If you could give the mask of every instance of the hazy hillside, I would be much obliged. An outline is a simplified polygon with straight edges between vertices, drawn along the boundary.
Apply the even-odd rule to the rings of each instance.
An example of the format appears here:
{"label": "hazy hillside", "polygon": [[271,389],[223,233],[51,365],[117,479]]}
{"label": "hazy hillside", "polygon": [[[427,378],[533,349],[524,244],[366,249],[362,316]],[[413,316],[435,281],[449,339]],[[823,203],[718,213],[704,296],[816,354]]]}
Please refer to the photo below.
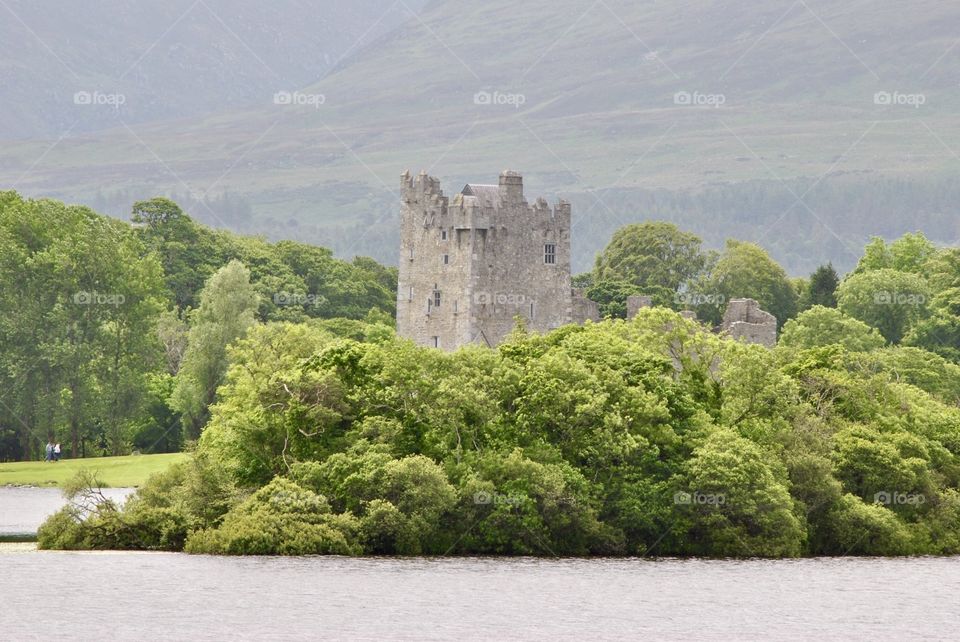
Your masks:
{"label": "hazy hillside", "polygon": [[[934,1],[769,2],[681,0],[674,2],[536,0],[527,2],[436,0],[414,18],[402,2],[393,6],[408,18],[399,29],[354,53],[327,77],[301,90],[301,106],[276,104],[267,96],[254,108],[236,109],[232,102],[212,116],[69,137],[62,141],[12,143],[0,150],[0,182],[27,192],[98,204],[119,216],[133,198],[157,192],[181,195],[197,218],[216,224],[332,245],[344,254],[363,253],[394,261],[398,174],[404,169],[430,169],[451,193],[468,180],[491,181],[505,166],[524,172],[528,195],[564,196],[574,201],[576,267],[583,270],[616,225],[644,218],[672,218],[716,245],[729,235],[761,241],[795,273],[829,259],[848,267],[867,236],[921,229],[944,243],[957,239],[958,206],[953,187],[960,146],[956,36],[960,6]],[[267,45],[257,52],[293,80],[310,54],[283,56]],[[275,34],[304,31],[311,14],[291,2]],[[235,19],[250,32],[258,19],[252,8]],[[231,70],[240,76],[262,71],[248,61]],[[157,94],[174,91],[159,82]]]}
{"label": "hazy hillside", "polygon": [[[366,0],[357,4],[332,0],[278,0],[267,3],[244,0],[98,0],[94,2],[71,2],[64,0],[6,0],[0,13],[0,129],[0,138],[49,137],[55,139],[68,131],[75,133],[106,127],[233,109],[244,105],[269,104],[274,92],[290,90],[317,80],[339,61],[409,17],[409,11],[397,9],[393,0]],[[89,105],[77,104],[74,98],[78,92],[92,96]],[[426,0],[409,0],[410,7],[419,8]],[[93,93],[103,97],[99,106]]]}

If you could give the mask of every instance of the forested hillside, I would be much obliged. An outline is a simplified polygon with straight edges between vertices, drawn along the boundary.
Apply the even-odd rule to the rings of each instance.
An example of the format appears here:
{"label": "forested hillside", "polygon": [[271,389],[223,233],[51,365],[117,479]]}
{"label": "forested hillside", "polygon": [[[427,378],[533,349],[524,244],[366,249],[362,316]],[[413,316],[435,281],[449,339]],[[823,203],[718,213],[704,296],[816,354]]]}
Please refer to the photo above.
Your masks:
{"label": "forested hillside", "polygon": [[[958,124],[957,5],[934,0],[911,3],[812,0],[639,2],[566,0],[337,3],[284,2],[259,6],[244,2],[175,3],[154,8],[157,24],[124,31],[121,10],[84,16],[72,6],[39,37],[82,78],[80,85],[42,45],[14,23],[17,40],[0,40],[15,79],[0,96],[16,131],[27,131],[59,100],[55,131],[0,146],[0,183],[27,194],[83,203],[122,218],[143,194],[174,195],[206,224],[330,247],[341,258],[361,254],[396,264],[398,174],[428,168],[451,194],[468,181],[488,182],[506,167],[524,173],[528,196],[573,201],[575,268],[585,271],[614,229],[626,223],[671,219],[718,250],[729,236],[760,243],[796,277],[830,261],[846,272],[872,233],[891,239],[918,228],[936,242],[951,243],[959,237],[956,188]],[[76,87],[112,92],[110,79],[144,54],[120,108],[72,105]],[[101,23],[113,38],[82,39],[58,37],[70,19]],[[42,97],[18,91],[26,68],[57,72]],[[30,25],[44,4],[11,3]],[[298,102],[274,102],[278,91],[298,92]],[[90,119],[109,128],[78,134]],[[348,53],[336,66],[325,57],[330,50]],[[187,13],[168,35],[178,9]]]}
{"label": "forested hillside", "polygon": [[[82,3],[62,0],[6,0],[0,26],[0,111],[0,139],[56,139],[65,133],[80,134],[115,127],[178,119],[270,102],[275,92],[294,89],[317,81],[344,59],[410,18],[410,12],[387,0],[347,3],[328,0],[276,0],[266,3],[243,0],[164,0],[100,0]],[[410,9],[419,9],[424,0],[408,0]]]}

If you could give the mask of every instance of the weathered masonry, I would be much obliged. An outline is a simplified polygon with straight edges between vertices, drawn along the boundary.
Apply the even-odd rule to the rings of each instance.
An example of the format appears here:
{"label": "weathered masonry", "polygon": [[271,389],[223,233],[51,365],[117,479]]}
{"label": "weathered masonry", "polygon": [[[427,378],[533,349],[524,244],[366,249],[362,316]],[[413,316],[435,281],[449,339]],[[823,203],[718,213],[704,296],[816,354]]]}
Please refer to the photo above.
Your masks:
{"label": "weathered masonry", "polygon": [[540,197],[531,205],[524,198],[521,174],[504,170],[497,185],[468,184],[450,199],[441,192],[439,180],[424,173],[412,178],[408,171],[401,176],[401,250],[399,263],[397,333],[421,345],[451,350],[469,343],[497,346],[521,318],[528,329],[543,332],[568,324],[599,318],[596,304],[571,288],[570,261],[571,204],[561,200],[553,207]]}

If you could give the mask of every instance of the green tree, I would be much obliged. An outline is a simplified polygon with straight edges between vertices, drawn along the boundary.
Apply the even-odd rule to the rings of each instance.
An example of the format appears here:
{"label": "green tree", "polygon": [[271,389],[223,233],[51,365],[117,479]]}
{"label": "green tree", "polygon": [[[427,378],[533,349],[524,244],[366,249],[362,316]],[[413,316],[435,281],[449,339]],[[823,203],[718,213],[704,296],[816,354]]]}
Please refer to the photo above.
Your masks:
{"label": "green tree", "polygon": [[689,551],[696,554],[708,551],[713,555],[772,557],[795,557],[803,551],[806,536],[804,525],[794,513],[793,501],[787,489],[787,482],[768,463],[771,457],[756,445],[728,430],[717,430],[710,435],[687,462],[680,489],[674,497],[675,508],[689,523],[688,541]]}
{"label": "green tree", "polygon": [[[796,315],[798,307],[797,293],[782,267],[772,260],[763,249],[752,243],[733,240],[728,240],[725,248],[709,275],[700,285],[693,288],[693,292],[712,297],[718,301],[728,301],[735,298],[752,298],[758,301],[761,307],[775,316],[780,326]],[[718,323],[720,315],[718,307],[708,304],[698,307],[698,316]]]}
{"label": "green tree", "polygon": [[227,347],[238,338],[242,338],[254,323],[259,298],[250,283],[250,272],[238,261],[232,261],[212,275],[200,295],[200,305],[190,316],[190,328],[187,347],[170,401],[171,407],[181,414],[185,438],[196,439],[207,420],[209,407],[216,397],[216,392],[227,370]]}
{"label": "green tree", "polygon": [[800,307],[805,310],[817,305],[833,309],[837,304],[835,292],[839,284],[839,277],[832,265],[832,262],[817,268],[811,275],[806,289],[801,299]]}
{"label": "green tree", "polygon": [[931,316],[916,323],[902,342],[907,345],[917,346],[938,354],[956,363],[960,363],[960,248],[950,248],[941,251],[927,263],[926,273],[933,296],[930,306]]}
{"label": "green tree", "polygon": [[209,231],[186,215],[176,203],[166,198],[158,197],[148,200],[135,202],[132,207],[131,220],[143,239],[147,248],[157,254],[163,266],[166,283],[176,306],[181,309],[197,306],[197,296],[207,280],[225,260],[225,249]]}
{"label": "green tree", "polygon": [[888,245],[881,237],[872,237],[865,249],[864,255],[860,260],[854,270],[855,274],[873,270],[886,269],[922,274],[927,263],[938,254],[938,250],[935,245],[919,232],[906,234]]}
{"label": "green tree", "polygon": [[921,276],[888,268],[882,268],[849,275],[840,285],[837,296],[839,308],[842,312],[879,330],[886,340],[892,343],[898,343],[915,323],[926,316],[930,293],[926,280]]}
{"label": "green tree", "polygon": [[593,272],[594,286],[606,281],[631,283],[644,291],[648,288],[677,292],[681,287],[700,275],[706,265],[707,257],[701,250],[701,239],[691,233],[683,232],[671,223],[655,221],[628,225],[617,230],[607,247],[598,255]]}
{"label": "green tree", "polygon": [[816,305],[785,324],[778,345],[787,348],[812,348],[838,343],[851,352],[868,352],[884,346],[886,342],[876,329],[858,320],[845,315],[837,309]]}
{"label": "green tree", "polygon": [[25,201],[13,192],[0,194],[0,347],[0,380],[8,397],[0,414],[0,424],[12,425],[20,436],[19,457],[38,456],[47,438],[68,441],[72,457],[85,453],[88,439],[96,449],[120,455],[128,448],[131,426],[143,408],[145,375],[159,364],[159,343],[153,328],[163,289],[161,267],[154,257],[149,256],[125,223],[99,216],[85,207],[69,207],[53,200]]}

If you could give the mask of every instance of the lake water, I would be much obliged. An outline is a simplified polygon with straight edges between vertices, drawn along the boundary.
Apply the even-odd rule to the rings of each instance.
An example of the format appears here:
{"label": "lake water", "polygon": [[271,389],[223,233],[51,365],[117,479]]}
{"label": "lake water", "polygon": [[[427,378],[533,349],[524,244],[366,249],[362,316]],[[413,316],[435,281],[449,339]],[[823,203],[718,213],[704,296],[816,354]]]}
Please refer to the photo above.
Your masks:
{"label": "lake water", "polygon": [[279,558],[230,558],[160,553],[121,553],[15,552],[18,545],[0,545],[0,638],[13,640],[63,638],[129,640],[299,639],[506,640],[535,639],[801,640],[848,639],[869,640],[956,639],[960,632],[960,558],[868,559],[818,559],[779,561],[489,559]]}
{"label": "lake water", "polygon": [[[353,559],[337,557],[285,558],[233,558],[163,553],[95,552],[38,552],[31,544],[0,544],[0,639],[171,640],[263,639],[462,640],[637,640],[804,640],[843,639],[872,640],[957,639],[960,635],[960,557],[880,559],[858,558],[774,561],[646,560],[571,560],[516,558]],[[29,527],[42,512],[57,510],[56,490],[45,509],[29,501],[29,515],[10,517],[15,502],[49,493],[12,493],[0,488],[1,523]]]}
{"label": "lake water", "polygon": [[[60,490],[56,488],[0,487],[0,536],[4,535],[34,533],[46,518],[61,508],[66,502]],[[105,496],[120,502],[136,489],[126,488],[102,489]]]}

